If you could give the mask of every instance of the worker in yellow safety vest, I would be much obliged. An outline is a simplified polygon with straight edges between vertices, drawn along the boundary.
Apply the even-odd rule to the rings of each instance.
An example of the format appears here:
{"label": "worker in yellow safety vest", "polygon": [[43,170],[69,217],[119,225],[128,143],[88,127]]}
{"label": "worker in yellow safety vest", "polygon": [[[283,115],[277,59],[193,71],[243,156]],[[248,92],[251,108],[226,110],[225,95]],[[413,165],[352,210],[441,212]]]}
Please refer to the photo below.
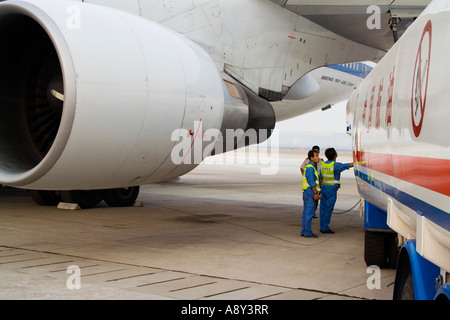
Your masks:
{"label": "worker in yellow safety vest", "polygon": [[301,236],[309,238],[317,238],[317,236],[312,232],[311,225],[320,197],[320,186],[322,178],[321,174],[317,170],[317,165],[320,160],[318,151],[314,150],[309,150],[308,155],[309,162],[306,166],[303,175],[302,183],[303,197],[303,202],[302,225]]}
{"label": "worker in yellow safety vest", "polygon": [[325,155],[328,160],[321,164],[321,173],[323,178],[321,195],[320,206],[320,233],[336,233],[329,228],[331,217],[337,198],[337,192],[340,186],[340,175],[342,171],[347,170],[351,167],[353,167],[353,163],[345,163],[335,162],[338,155],[334,148],[329,148],[325,150]]}

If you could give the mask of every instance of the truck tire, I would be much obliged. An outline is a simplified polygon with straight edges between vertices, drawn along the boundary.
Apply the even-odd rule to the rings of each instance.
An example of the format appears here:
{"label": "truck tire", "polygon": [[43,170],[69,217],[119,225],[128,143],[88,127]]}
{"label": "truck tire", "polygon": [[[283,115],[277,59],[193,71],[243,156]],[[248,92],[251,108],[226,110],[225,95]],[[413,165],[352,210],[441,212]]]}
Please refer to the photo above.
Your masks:
{"label": "truck tire", "polygon": [[415,296],[413,279],[412,274],[411,267],[408,254],[403,254],[399,259],[399,265],[396,272],[395,282],[393,294],[393,300],[415,300]]}
{"label": "truck tire", "polygon": [[383,232],[377,232],[365,230],[364,256],[365,261],[367,266],[375,265],[381,268],[385,266],[387,262],[387,256],[386,243],[385,239],[387,234]]}
{"label": "truck tire", "polygon": [[389,234],[387,240],[389,243],[389,261],[388,263],[390,268],[396,269],[399,255],[400,249],[398,245],[398,237],[396,233],[392,233],[394,234]]}
{"label": "truck tire", "polygon": [[413,279],[410,271],[406,276],[401,288],[400,289],[400,300],[415,300]]}

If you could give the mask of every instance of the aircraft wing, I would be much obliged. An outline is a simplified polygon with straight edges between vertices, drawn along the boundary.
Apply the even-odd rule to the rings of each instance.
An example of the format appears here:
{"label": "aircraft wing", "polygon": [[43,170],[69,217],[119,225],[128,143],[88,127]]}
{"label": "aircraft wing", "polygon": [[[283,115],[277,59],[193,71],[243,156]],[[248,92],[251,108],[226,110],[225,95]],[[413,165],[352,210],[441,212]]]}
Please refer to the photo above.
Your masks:
{"label": "aircraft wing", "polygon": [[[400,37],[406,29],[432,0],[371,0],[367,1],[363,0],[336,0],[332,1],[326,0],[270,0],[285,8],[300,15],[317,24],[335,33],[348,39],[367,46],[386,51],[394,44],[394,40],[393,33],[391,29],[391,17],[400,18],[397,25],[398,37]],[[371,29],[367,28],[367,22],[378,9],[380,10],[380,22],[379,27]]]}

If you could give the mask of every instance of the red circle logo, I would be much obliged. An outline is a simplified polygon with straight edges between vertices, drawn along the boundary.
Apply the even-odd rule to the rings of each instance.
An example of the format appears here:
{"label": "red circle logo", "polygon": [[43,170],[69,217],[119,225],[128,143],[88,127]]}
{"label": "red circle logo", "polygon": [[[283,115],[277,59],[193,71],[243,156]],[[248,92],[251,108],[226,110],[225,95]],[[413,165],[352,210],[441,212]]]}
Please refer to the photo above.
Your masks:
{"label": "red circle logo", "polygon": [[423,32],[416,57],[412,84],[411,105],[411,113],[413,130],[416,137],[419,136],[422,128],[425,110],[427,93],[429,71],[431,50],[432,30],[432,25],[430,19],[426,25]]}

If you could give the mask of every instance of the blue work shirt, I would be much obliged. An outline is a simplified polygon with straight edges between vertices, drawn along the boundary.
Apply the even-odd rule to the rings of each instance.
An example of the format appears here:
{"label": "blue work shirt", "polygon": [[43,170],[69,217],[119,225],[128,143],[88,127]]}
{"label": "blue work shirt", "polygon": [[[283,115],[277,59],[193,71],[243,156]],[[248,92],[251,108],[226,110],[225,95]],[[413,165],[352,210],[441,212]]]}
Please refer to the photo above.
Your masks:
{"label": "blue work shirt", "polygon": [[[349,163],[345,163],[335,162],[334,167],[334,180],[336,181],[340,181],[340,177],[342,171],[350,169]],[[334,191],[336,191],[339,189],[340,185],[341,184],[336,184],[332,186],[326,185],[322,185],[322,189],[330,189]],[[329,164],[335,160],[329,160],[324,163]]]}
{"label": "blue work shirt", "polygon": [[[304,192],[306,192],[309,194],[314,195],[314,193],[311,188],[315,186],[316,186],[316,178],[315,171],[310,167],[306,167],[305,173],[305,177],[310,187],[305,190]],[[317,171],[317,166],[312,162],[307,163],[313,165],[316,169]],[[320,180],[322,177],[321,172],[318,172],[318,176]]]}

